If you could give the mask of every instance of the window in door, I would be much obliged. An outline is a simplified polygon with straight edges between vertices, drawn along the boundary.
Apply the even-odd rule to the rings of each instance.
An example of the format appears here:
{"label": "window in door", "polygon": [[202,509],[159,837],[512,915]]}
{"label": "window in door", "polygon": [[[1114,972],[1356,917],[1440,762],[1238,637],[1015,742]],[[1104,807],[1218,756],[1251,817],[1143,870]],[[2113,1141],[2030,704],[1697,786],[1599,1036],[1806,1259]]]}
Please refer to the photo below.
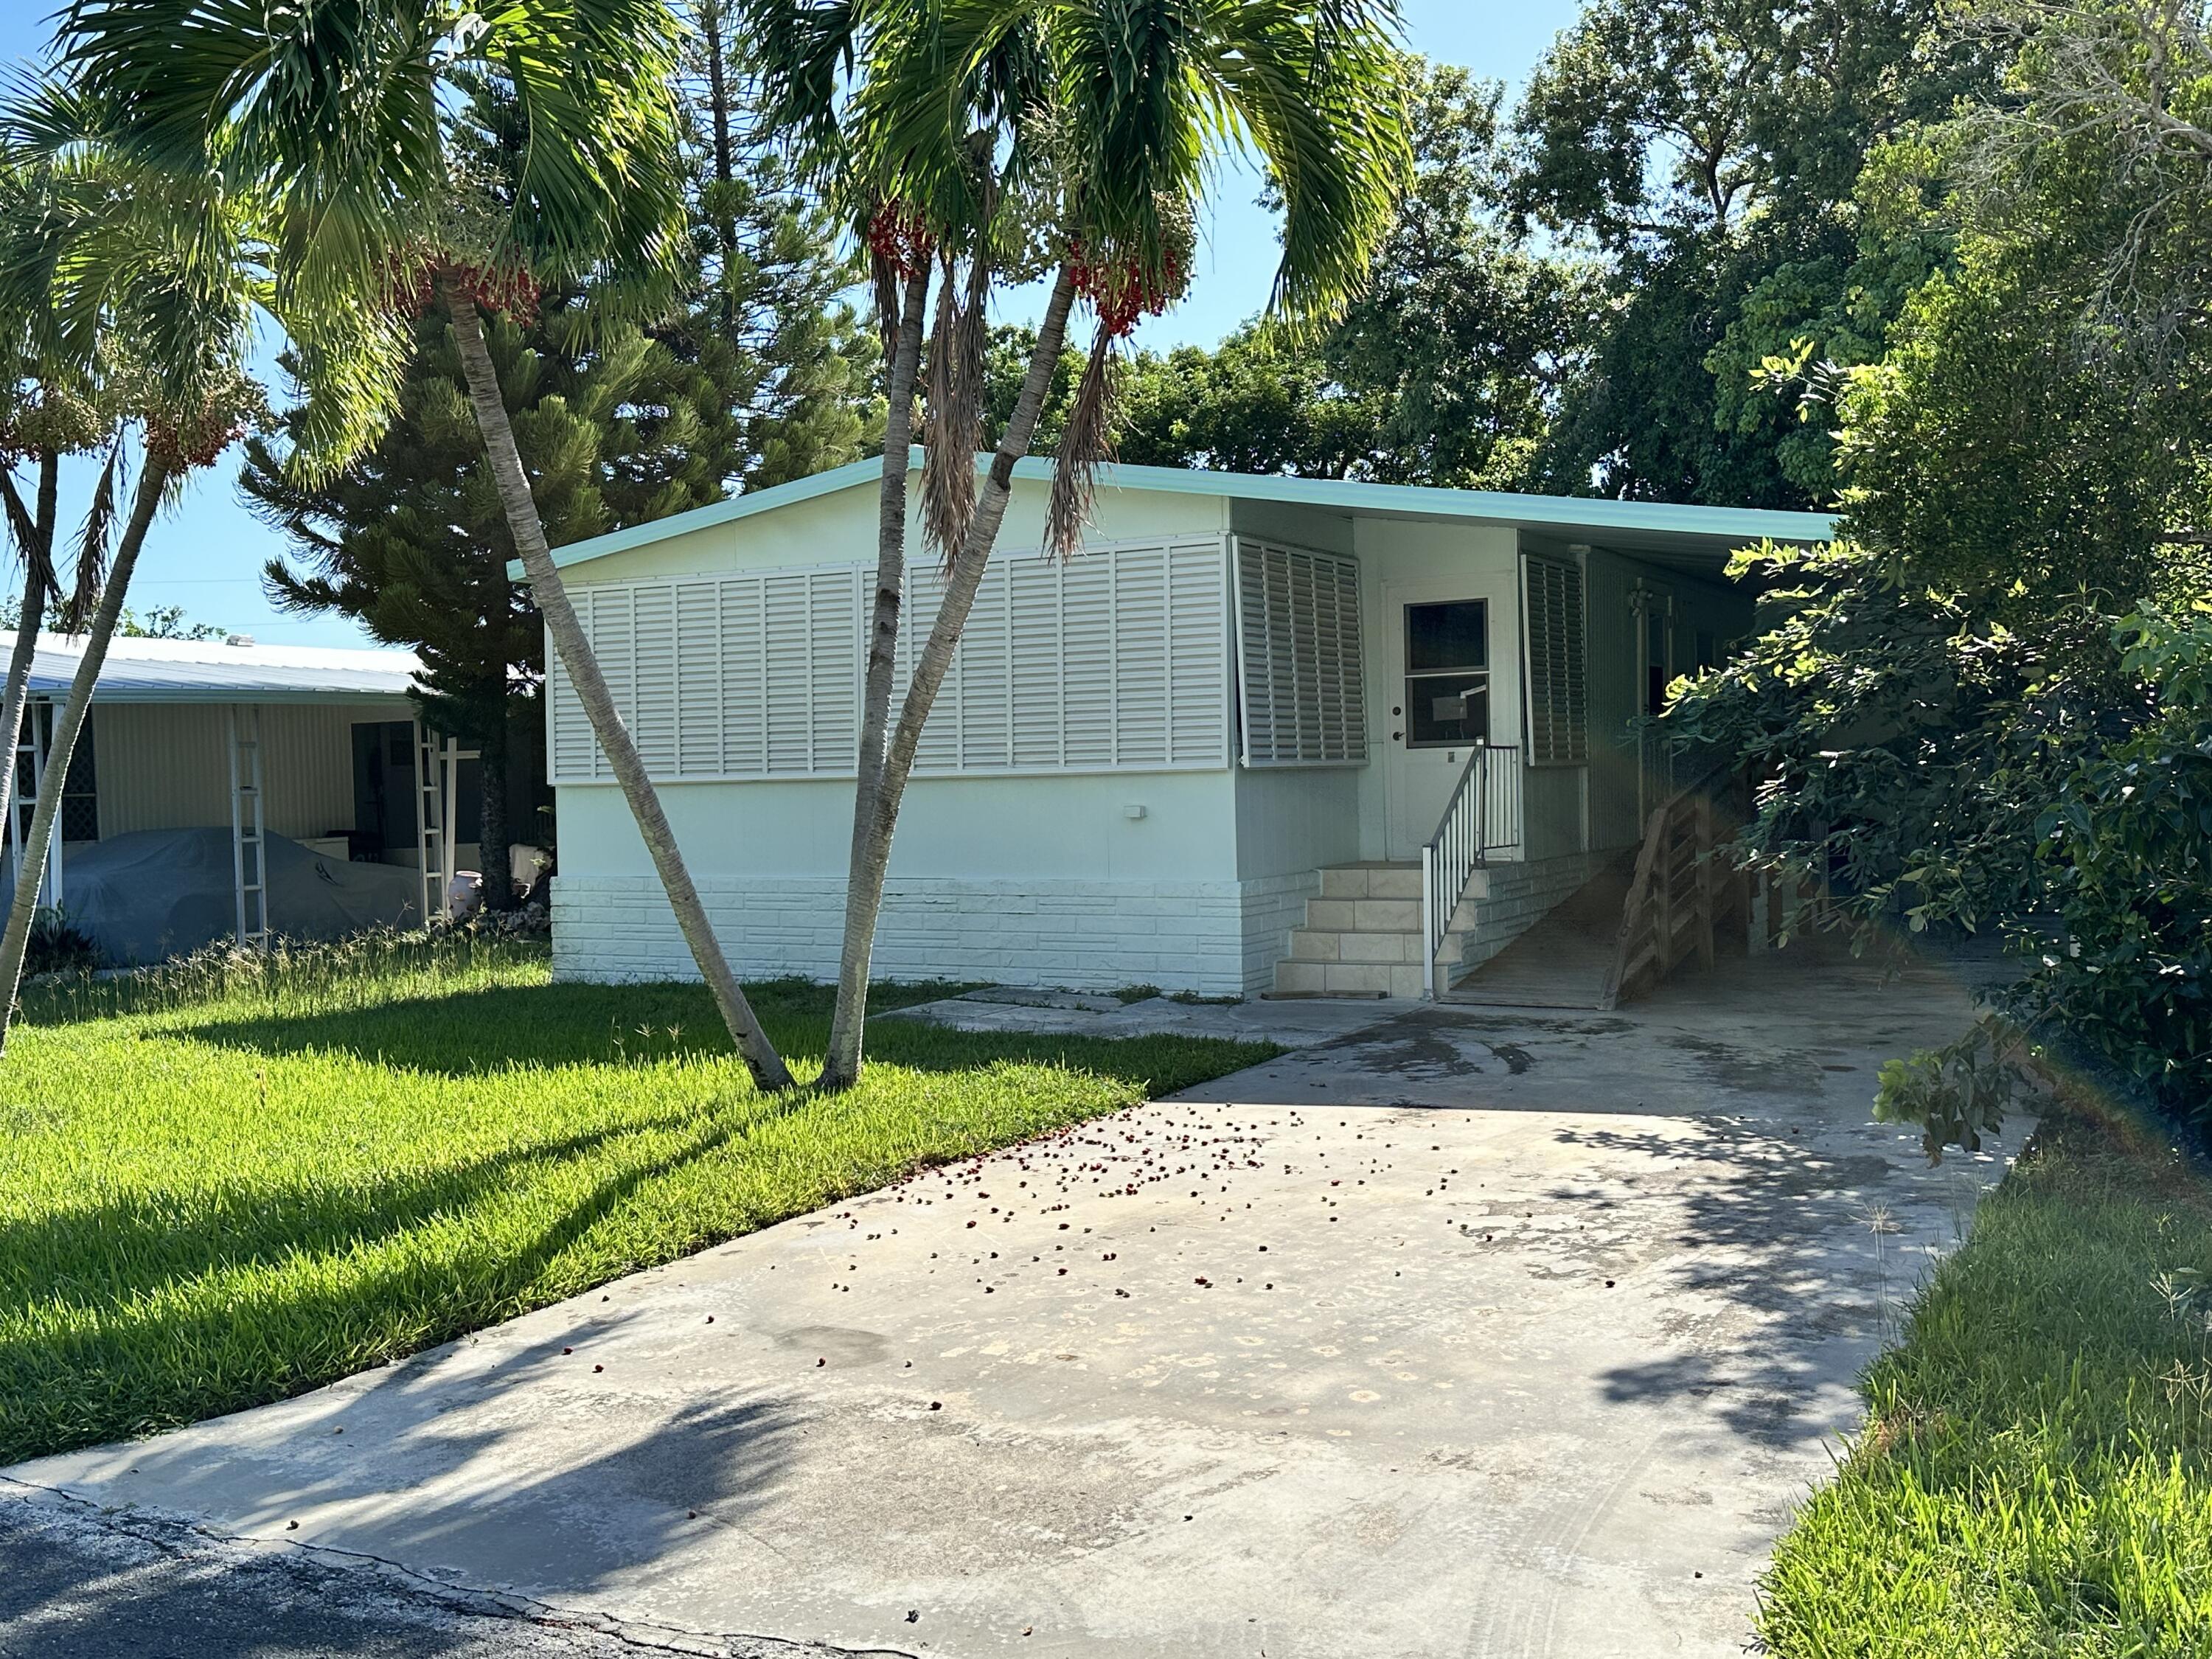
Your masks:
{"label": "window in door", "polygon": [[1404,607],[1406,740],[1408,748],[1460,746],[1486,739],[1489,727],[1486,601],[1475,600],[1410,605]]}

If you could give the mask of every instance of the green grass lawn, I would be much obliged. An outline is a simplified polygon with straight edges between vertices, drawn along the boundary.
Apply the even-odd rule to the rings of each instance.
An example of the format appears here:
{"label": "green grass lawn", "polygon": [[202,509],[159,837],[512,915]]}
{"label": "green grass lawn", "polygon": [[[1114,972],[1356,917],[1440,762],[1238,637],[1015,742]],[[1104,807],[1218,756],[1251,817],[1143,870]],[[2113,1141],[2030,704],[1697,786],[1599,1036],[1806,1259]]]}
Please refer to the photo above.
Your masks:
{"label": "green grass lawn", "polygon": [[[157,1429],[289,1395],[889,1181],[909,1169],[1004,1145],[1259,1061],[1273,1048],[1174,1036],[1117,1040],[964,1034],[897,1019],[873,1024],[865,1084],[841,1098],[757,1096],[697,988],[553,985],[541,947],[382,943],[307,955],[245,976],[203,964],[143,984],[33,992],[0,1066],[0,1462]],[[756,1006],[802,1079],[814,1072],[828,1032],[829,992],[784,981],[760,988]],[[878,1009],[940,994],[945,988],[885,988]]]}
{"label": "green grass lawn", "polygon": [[1968,1242],[1935,1273],[1899,1346],[1869,1376],[1869,1427],[1834,1481],[1817,1493],[1779,1550],[1765,1585],[1761,1633],[1782,1659],[2024,1659],[2028,1655],[2101,1659],[2212,1655],[2212,1186],[2134,1125],[2070,1118],[2046,1121],[2033,1148],[1978,1212]]}

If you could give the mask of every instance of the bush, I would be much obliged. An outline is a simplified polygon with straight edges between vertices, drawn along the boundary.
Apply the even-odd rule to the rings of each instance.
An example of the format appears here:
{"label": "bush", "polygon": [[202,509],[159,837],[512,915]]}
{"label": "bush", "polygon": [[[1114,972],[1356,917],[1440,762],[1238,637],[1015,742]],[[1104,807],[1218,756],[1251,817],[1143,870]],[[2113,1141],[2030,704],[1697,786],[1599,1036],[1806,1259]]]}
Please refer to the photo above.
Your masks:
{"label": "bush", "polygon": [[26,976],[50,974],[88,974],[102,964],[99,950],[91,936],[69,920],[66,911],[56,906],[38,910],[28,933],[23,971]]}
{"label": "bush", "polygon": [[2059,925],[2054,936],[2022,933],[2038,963],[2014,995],[2016,1012],[2031,1023],[2057,1022],[2076,1041],[2146,1087],[2161,1105],[2199,1130],[2212,1129],[2212,616],[2179,623],[2154,612],[2130,617],[2120,628],[2125,669],[2140,677],[2154,712],[2127,739],[2083,758],[2062,791],[2037,819],[2038,854]]}

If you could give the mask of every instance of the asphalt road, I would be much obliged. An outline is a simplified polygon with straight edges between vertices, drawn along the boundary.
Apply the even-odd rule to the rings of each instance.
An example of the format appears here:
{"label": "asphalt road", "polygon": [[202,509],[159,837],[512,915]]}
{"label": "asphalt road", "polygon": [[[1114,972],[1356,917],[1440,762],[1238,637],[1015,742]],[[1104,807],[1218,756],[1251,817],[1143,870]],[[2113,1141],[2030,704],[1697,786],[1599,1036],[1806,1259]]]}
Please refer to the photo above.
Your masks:
{"label": "asphalt road", "polygon": [[635,1659],[644,1654],[672,1652],[744,1659],[818,1659],[830,1650],[737,1638],[690,1638],[667,1632],[594,1630],[464,1592],[441,1593],[367,1563],[350,1563],[285,1547],[224,1540],[176,1522],[35,1496],[0,1486],[0,1659]]}

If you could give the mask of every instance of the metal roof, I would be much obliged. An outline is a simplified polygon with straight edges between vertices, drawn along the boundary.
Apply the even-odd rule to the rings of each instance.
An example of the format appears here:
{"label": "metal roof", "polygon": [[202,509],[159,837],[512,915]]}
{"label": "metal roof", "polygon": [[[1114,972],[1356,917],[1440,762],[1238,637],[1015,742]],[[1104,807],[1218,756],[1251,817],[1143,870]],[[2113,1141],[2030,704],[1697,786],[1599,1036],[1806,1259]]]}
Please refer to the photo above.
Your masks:
{"label": "metal roof", "polygon": [[[1722,557],[1736,548],[1764,539],[1797,544],[1827,540],[1833,533],[1833,519],[1820,514],[1437,488],[1114,464],[1098,469],[1101,495],[1119,489],[1301,505],[1341,515],[1420,520],[1465,520],[1527,529],[1565,541],[1592,541],[1625,551]],[[553,550],[556,567],[571,566],[873,482],[881,477],[880,459],[872,459]],[[1053,462],[1032,456],[1015,464],[1017,479],[1049,481]],[[519,560],[507,566],[512,578],[525,576]],[[990,456],[977,457],[979,470],[988,467]]]}
{"label": "metal roof", "polygon": [[[395,703],[403,702],[421,666],[414,653],[398,649],[337,648],[118,637],[112,641],[93,697],[97,702],[319,702]],[[32,695],[59,699],[66,695],[82,657],[82,637],[42,633],[35,648],[31,678]],[[13,651],[16,635],[0,631],[0,661]]]}

